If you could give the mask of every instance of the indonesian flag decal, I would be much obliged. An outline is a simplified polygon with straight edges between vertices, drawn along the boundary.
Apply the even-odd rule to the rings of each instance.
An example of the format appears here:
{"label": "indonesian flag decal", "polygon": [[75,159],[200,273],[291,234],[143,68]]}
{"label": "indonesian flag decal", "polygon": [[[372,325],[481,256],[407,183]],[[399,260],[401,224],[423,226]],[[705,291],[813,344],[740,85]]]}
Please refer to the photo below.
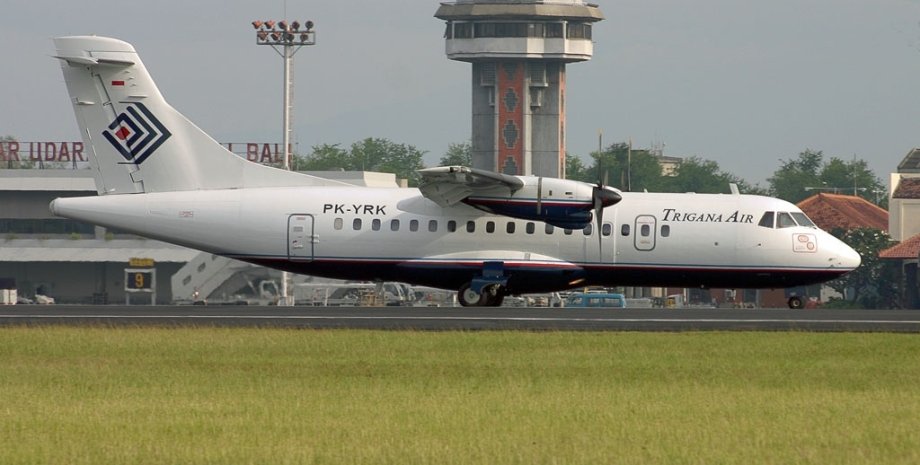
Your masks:
{"label": "indonesian flag decal", "polygon": [[115,119],[102,134],[109,142],[127,161],[140,164],[156,151],[155,150],[172,135],[163,125],[149,110],[144,104],[137,102],[131,102],[125,111],[118,115]]}

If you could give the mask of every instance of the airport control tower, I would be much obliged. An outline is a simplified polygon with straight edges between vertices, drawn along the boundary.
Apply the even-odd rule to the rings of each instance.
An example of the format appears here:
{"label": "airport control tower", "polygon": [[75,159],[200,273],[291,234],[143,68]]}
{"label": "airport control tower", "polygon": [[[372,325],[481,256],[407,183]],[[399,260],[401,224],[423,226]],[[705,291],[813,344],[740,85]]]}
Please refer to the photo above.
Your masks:
{"label": "airport control tower", "polygon": [[593,55],[592,24],[604,18],[598,6],[579,0],[459,0],[454,3],[442,3],[434,16],[446,21],[446,53],[449,59],[472,63],[472,167],[510,174],[565,177],[565,68],[567,63],[589,60]]}

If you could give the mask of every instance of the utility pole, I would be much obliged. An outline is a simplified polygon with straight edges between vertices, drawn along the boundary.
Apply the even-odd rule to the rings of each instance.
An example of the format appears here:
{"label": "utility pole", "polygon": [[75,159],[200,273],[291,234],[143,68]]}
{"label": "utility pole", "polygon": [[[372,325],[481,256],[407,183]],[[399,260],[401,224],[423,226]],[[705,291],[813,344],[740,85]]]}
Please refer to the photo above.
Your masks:
{"label": "utility pole", "polygon": [[[282,114],[283,124],[283,167],[286,171],[291,169],[290,139],[291,130],[291,67],[294,55],[304,46],[315,45],[315,38],[314,23],[308,20],[302,24],[298,21],[289,22],[285,20],[278,21],[270,20],[264,21],[256,20],[251,23],[256,32],[256,44],[261,45],[270,45],[283,59],[283,110]],[[293,302],[288,289],[289,273],[283,271],[281,285],[279,305],[292,306]]]}

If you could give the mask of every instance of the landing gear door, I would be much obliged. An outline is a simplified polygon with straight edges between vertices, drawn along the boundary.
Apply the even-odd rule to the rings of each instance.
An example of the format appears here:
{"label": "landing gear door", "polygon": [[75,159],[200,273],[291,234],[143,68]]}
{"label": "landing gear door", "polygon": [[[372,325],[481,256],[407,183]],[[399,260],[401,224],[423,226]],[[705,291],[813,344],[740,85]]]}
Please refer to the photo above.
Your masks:
{"label": "landing gear door", "polygon": [[288,257],[290,260],[303,261],[313,261],[314,245],[318,240],[314,232],[314,216],[307,214],[295,214],[289,216],[288,225],[287,245]]}
{"label": "landing gear door", "polygon": [[642,251],[650,251],[654,249],[656,244],[656,218],[651,215],[641,215],[636,218],[634,239],[636,249]]}

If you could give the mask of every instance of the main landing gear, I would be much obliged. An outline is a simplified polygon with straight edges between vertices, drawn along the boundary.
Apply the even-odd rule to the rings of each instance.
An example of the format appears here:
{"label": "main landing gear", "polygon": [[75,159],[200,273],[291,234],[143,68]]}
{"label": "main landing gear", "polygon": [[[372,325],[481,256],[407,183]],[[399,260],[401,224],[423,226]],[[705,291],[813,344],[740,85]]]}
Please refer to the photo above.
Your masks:
{"label": "main landing gear", "polygon": [[802,297],[798,296],[793,296],[788,299],[787,304],[790,309],[801,309],[803,306],[803,301]]}
{"label": "main landing gear", "polygon": [[496,307],[501,305],[505,296],[504,291],[504,287],[496,284],[490,285],[482,288],[480,292],[477,292],[472,289],[471,284],[464,284],[460,289],[458,293],[458,299],[461,305],[465,307],[470,306],[487,306]]}
{"label": "main landing gear", "polygon": [[504,275],[504,262],[484,262],[483,267],[482,274],[474,278],[472,281],[461,286],[458,293],[458,299],[461,305],[465,307],[472,306],[485,306],[496,307],[501,305],[506,294],[508,277]]}

